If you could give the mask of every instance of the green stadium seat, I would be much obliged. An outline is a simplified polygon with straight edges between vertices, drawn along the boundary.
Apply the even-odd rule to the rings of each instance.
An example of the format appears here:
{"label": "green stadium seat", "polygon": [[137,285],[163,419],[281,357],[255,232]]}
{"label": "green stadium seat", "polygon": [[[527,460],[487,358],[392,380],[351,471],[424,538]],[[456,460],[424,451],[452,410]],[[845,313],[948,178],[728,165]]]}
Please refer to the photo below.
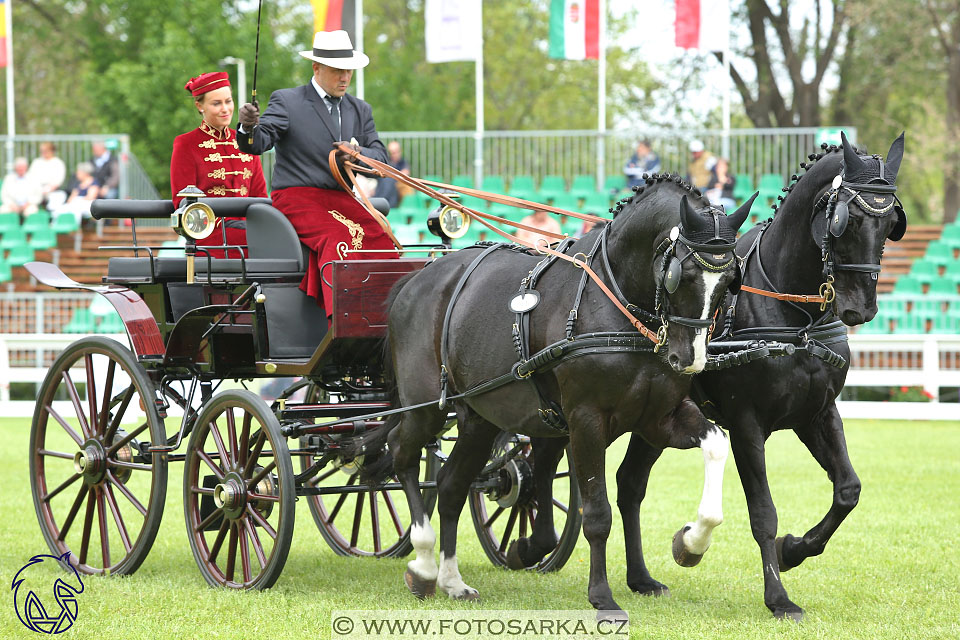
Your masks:
{"label": "green stadium seat", "polygon": [[925,322],[920,316],[908,313],[898,317],[893,333],[898,334],[912,334],[925,333]]}
{"label": "green stadium seat", "polygon": [[953,251],[947,243],[940,241],[931,241],[927,246],[925,255],[925,259],[940,265],[945,265],[954,260]]}
{"label": "green stadium seat", "polygon": [[592,192],[585,198],[582,211],[586,213],[590,213],[601,216],[605,216],[610,208],[610,203],[609,196],[604,193]]}
{"label": "green stadium seat", "polygon": [[733,197],[740,204],[754,194],[755,191],[752,179],[750,175],[741,173],[735,175],[735,182],[733,192]]}
{"label": "green stadium seat", "polygon": [[538,192],[538,196],[544,201],[555,199],[557,196],[566,192],[566,184],[564,178],[559,175],[547,175],[542,179]]}
{"label": "green stadium seat", "polygon": [[895,282],[893,293],[895,294],[907,296],[913,296],[922,295],[923,291],[921,282],[917,278],[907,275],[906,276],[902,276]]}
{"label": "green stadium seat", "polygon": [[571,185],[570,192],[573,195],[578,198],[585,198],[595,193],[596,190],[595,177],[587,175],[579,175],[575,176]]}
{"label": "green stadium seat", "polygon": [[10,249],[6,259],[11,266],[22,266],[28,262],[32,262],[35,258],[34,249],[26,244],[21,244]]}
{"label": "green stadium seat", "polygon": [[762,201],[775,201],[778,195],[782,195],[782,189],[784,186],[784,181],[782,176],[778,174],[763,174],[760,178],[757,189],[760,193],[758,199]]}
{"label": "green stadium seat", "polygon": [[561,229],[562,233],[572,236],[577,236],[583,224],[583,221],[577,218],[570,216],[563,216],[561,222]]}
{"label": "green stadium seat", "polygon": [[497,203],[492,203],[489,208],[489,212],[493,215],[509,219],[514,215],[514,212],[518,210],[517,208],[509,205]]}
{"label": "green stadium seat", "polygon": [[70,320],[62,329],[62,333],[94,333],[96,330],[95,320],[89,308],[77,308],[74,311]]}
{"label": "green stadium seat", "polygon": [[955,281],[951,278],[937,278],[930,283],[930,287],[927,294],[931,296],[945,296],[949,297],[958,295],[957,287]]}
{"label": "green stadium seat", "polygon": [[929,283],[930,281],[939,277],[939,270],[937,264],[923,259],[918,259],[913,262],[910,271],[910,275],[922,281]]}
{"label": "green stadium seat", "polygon": [[77,218],[73,213],[64,213],[58,215],[55,219],[52,225],[53,230],[58,234],[66,234],[76,232],[80,227]]}
{"label": "green stadium seat", "polygon": [[97,328],[98,333],[109,334],[125,333],[125,327],[119,315],[115,313],[111,313],[103,317]]}
{"label": "green stadium seat", "polygon": [[534,200],[537,196],[534,180],[532,175],[516,175],[512,180],[509,187],[508,194],[514,197],[526,200]]}
{"label": "green stadium seat", "polygon": [[4,234],[2,240],[0,240],[0,251],[4,250],[13,249],[21,246],[25,246],[27,242],[26,234],[20,226],[12,229],[8,229]]}
{"label": "green stadium seat", "polygon": [[473,188],[474,186],[474,180],[472,176],[464,174],[459,174],[455,176],[450,184],[454,186]]}
{"label": "green stadium seat", "polygon": [[897,314],[905,312],[905,301],[902,299],[895,298],[888,295],[878,296],[878,312],[888,314]]}
{"label": "green stadium seat", "polygon": [[503,177],[498,175],[488,175],[483,177],[481,190],[492,193],[502,194],[506,193],[505,183]]}
{"label": "green stadium seat", "polygon": [[0,258],[0,283],[7,282],[12,280],[12,268],[10,264],[4,260],[5,259]]}
{"label": "green stadium seat", "polygon": [[49,226],[32,231],[27,245],[34,250],[46,250],[51,249],[57,246],[57,233]]}
{"label": "green stadium seat", "polygon": [[743,223],[737,232],[741,235],[744,234],[754,227],[756,223],[750,219],[750,216],[748,216]]}
{"label": "green stadium seat", "polygon": [[392,211],[389,217],[393,220],[398,220],[400,224],[408,224],[426,217],[426,209],[422,207],[418,207],[411,197],[407,197],[402,201],[397,209]]}
{"label": "green stadium seat", "polygon": [[36,231],[50,228],[51,218],[49,213],[45,211],[40,211],[27,217],[24,221],[22,228],[28,235]]}
{"label": "green stadium seat", "polygon": [[578,205],[577,198],[573,195],[569,193],[564,193],[562,192],[555,196],[552,205],[557,208],[573,211],[578,211]]}
{"label": "green stadium seat", "polygon": [[921,296],[913,300],[913,307],[911,312],[919,315],[923,317],[930,317],[941,312],[943,303],[939,297]]}
{"label": "green stadium seat", "polygon": [[869,335],[888,334],[890,331],[889,327],[891,316],[882,312],[878,312],[874,319],[860,327],[857,333],[860,334]]}
{"label": "green stadium seat", "polygon": [[945,226],[941,235],[940,241],[952,248],[960,248],[960,224],[952,223],[952,224]]}
{"label": "green stadium seat", "polygon": [[391,225],[391,229],[394,235],[399,242],[404,245],[411,244],[416,244],[420,242],[420,225],[414,224],[399,223]]}
{"label": "green stadium seat", "polygon": [[486,213],[488,213],[489,207],[487,201],[471,196],[464,196],[460,198],[460,202],[466,207]]}
{"label": "green stadium seat", "polygon": [[7,231],[18,228],[21,226],[19,213],[0,213],[0,235],[4,235]]}
{"label": "green stadium seat", "polygon": [[935,316],[933,320],[932,333],[956,335],[960,333],[960,316],[953,316],[942,314]]}
{"label": "green stadium seat", "polygon": [[611,194],[626,190],[626,179],[624,175],[614,175],[607,177],[604,183],[604,190]]}

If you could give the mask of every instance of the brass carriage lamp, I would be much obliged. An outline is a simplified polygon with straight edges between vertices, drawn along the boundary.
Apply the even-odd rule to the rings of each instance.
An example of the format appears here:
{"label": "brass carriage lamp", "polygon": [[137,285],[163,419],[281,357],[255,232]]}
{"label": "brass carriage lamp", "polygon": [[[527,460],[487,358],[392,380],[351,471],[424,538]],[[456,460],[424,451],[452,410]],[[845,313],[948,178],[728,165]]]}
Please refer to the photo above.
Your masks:
{"label": "brass carriage lamp", "polygon": [[194,185],[189,185],[178,193],[177,197],[182,199],[181,205],[171,216],[171,225],[175,231],[187,240],[184,248],[186,259],[186,280],[189,285],[194,282],[196,247],[196,241],[210,236],[216,228],[216,217],[211,207],[198,200],[206,194]]}
{"label": "brass carriage lamp", "polygon": [[[428,214],[427,225],[432,234],[438,236],[445,245],[449,245],[451,239],[456,239],[462,237],[466,234],[470,224],[470,217],[456,208],[448,205],[441,204]],[[452,199],[456,200],[460,198],[460,194],[442,189],[440,193]]]}

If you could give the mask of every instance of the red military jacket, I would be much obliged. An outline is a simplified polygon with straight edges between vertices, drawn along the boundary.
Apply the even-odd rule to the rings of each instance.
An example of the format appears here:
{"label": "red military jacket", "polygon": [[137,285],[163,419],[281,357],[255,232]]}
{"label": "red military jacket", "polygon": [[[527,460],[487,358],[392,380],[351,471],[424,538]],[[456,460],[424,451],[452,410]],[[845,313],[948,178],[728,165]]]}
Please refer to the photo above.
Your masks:
{"label": "red military jacket", "polygon": [[267,197],[266,186],[259,156],[240,152],[236,140],[236,131],[227,127],[222,133],[203,122],[198,128],[176,137],[174,141],[170,169],[174,205],[180,205],[176,194],[187,185],[195,185],[209,197],[229,196],[246,197]]}
{"label": "red military jacket", "polygon": [[[267,197],[260,157],[240,152],[236,140],[236,131],[227,127],[222,133],[202,122],[199,127],[175,138],[170,167],[172,193],[174,205],[179,207],[180,199],[175,195],[190,184],[198,187],[209,197],[235,196],[240,197]],[[245,228],[228,223],[226,231],[227,245],[246,245]],[[219,228],[218,218],[218,228],[211,236],[197,242],[199,246],[223,245],[223,233]],[[223,251],[211,251],[210,256],[217,258],[224,257]],[[236,251],[230,251],[228,257],[237,258]],[[225,220],[241,220],[233,217]]]}

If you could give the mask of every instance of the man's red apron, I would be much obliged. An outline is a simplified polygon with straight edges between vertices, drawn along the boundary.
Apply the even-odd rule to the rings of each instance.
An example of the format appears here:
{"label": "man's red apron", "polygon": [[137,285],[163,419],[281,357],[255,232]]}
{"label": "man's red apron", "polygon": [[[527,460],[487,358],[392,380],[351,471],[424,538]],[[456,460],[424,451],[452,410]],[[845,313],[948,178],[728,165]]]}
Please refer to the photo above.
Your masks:
{"label": "man's red apron", "polygon": [[[323,265],[334,260],[399,258],[395,246],[376,220],[349,194],[343,191],[322,189],[311,187],[292,187],[284,189],[274,190],[271,194],[274,206],[288,217],[302,242],[311,249],[309,264],[300,288],[323,305],[328,317],[332,312],[332,290],[321,280],[321,269]],[[355,253],[359,250],[376,250],[376,253]],[[331,269],[327,268],[325,276],[329,282]]]}

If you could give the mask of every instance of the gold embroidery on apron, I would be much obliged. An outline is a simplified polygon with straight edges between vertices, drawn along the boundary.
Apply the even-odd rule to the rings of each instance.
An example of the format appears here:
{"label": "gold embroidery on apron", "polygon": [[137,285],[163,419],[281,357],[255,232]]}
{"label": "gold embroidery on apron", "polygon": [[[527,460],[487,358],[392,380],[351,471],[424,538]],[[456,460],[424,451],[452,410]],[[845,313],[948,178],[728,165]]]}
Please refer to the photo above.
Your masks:
{"label": "gold embroidery on apron", "polygon": [[351,237],[351,242],[353,250],[360,250],[362,247],[364,236],[364,231],[361,225],[356,222],[349,219],[344,216],[336,210],[329,210],[328,213],[329,213],[349,230]]}

